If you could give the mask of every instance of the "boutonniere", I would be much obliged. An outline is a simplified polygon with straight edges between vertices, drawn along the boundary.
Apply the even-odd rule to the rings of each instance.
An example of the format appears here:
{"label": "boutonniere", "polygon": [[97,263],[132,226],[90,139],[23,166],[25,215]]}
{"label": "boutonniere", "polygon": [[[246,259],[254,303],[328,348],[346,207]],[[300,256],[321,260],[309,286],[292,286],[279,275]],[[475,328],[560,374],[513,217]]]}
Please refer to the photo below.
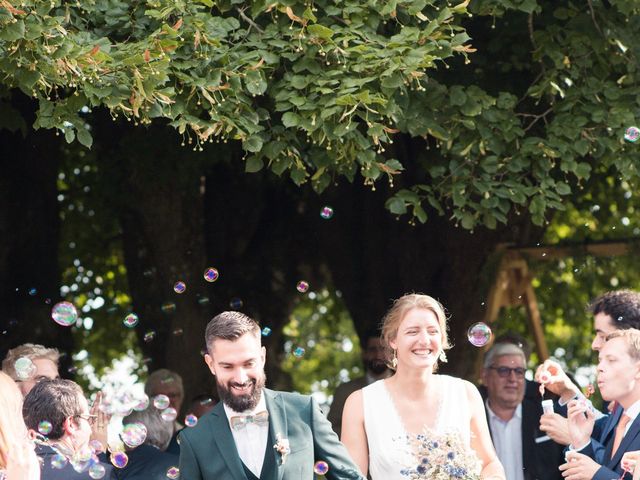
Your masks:
{"label": "boutonniere", "polygon": [[287,455],[291,452],[290,448],[289,439],[285,438],[278,432],[276,435],[277,442],[273,447],[281,456],[281,465],[284,465],[286,460]]}

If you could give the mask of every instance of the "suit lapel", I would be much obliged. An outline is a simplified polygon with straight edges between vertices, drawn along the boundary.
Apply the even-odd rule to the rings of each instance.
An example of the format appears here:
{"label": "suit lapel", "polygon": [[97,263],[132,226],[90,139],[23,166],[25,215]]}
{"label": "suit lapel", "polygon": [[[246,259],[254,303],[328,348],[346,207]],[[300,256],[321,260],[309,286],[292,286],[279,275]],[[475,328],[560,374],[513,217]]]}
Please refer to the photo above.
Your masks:
{"label": "suit lapel", "polygon": [[617,408],[615,412],[611,415],[608,422],[603,430],[601,437],[601,443],[606,446],[605,454],[604,459],[611,459],[611,454],[613,445],[613,441],[615,436],[613,432],[614,432],[622,414],[623,408]]}
{"label": "suit lapel", "polygon": [[242,465],[222,402],[219,402],[214,408],[209,416],[210,422],[210,430],[230,474],[237,480],[246,480]]}
{"label": "suit lapel", "polygon": [[610,462],[610,465],[613,466],[617,465],[620,461],[624,452],[628,450],[628,448],[633,441],[640,433],[640,414],[634,420],[629,429],[623,438],[618,449],[613,457]]}
{"label": "suit lapel", "polygon": [[529,478],[534,473],[534,461],[533,457],[536,447],[536,445],[534,440],[537,429],[533,427],[538,424],[541,413],[536,412],[535,404],[525,397],[522,403],[521,417],[522,440],[522,455],[525,478]]}
{"label": "suit lapel", "polygon": [[[287,419],[283,396],[274,390],[264,389],[265,398],[267,409],[269,413],[269,427],[272,439],[276,442],[279,435],[282,438],[288,438]],[[277,479],[281,480],[284,473],[284,466],[281,460],[281,456],[275,449],[271,449],[272,453],[275,457],[275,462],[277,470]]]}

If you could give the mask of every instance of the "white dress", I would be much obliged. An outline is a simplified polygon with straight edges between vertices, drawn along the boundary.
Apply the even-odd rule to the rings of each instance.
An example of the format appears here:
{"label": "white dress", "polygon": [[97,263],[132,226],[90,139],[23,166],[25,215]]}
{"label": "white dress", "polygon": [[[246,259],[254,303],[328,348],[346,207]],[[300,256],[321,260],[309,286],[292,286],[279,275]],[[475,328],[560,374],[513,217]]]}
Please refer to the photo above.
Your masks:
{"label": "white dress", "polygon": [[[407,476],[400,472],[405,468],[414,465],[415,459],[407,442],[408,435],[384,381],[380,380],[362,389],[364,423],[369,449],[369,473],[372,480],[407,480]],[[445,375],[436,375],[438,382],[438,389],[442,391],[434,427],[431,431],[437,434],[456,433],[466,449],[470,450],[470,424],[471,416],[465,384],[460,379]]]}

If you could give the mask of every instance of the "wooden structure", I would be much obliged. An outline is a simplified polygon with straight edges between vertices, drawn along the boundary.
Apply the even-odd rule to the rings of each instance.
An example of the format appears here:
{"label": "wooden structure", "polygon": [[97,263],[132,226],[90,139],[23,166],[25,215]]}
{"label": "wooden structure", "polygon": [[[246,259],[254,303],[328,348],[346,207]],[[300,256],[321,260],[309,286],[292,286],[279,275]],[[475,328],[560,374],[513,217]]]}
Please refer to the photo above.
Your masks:
{"label": "wooden structure", "polygon": [[[505,245],[501,246],[500,250],[504,251],[494,282],[489,291],[488,295],[486,312],[483,322],[491,327],[498,317],[501,307],[525,305],[530,328],[534,338],[536,351],[541,362],[546,360],[549,356],[536,296],[532,284],[532,276],[528,267],[528,259],[549,260],[581,255],[602,256],[618,256],[630,254],[633,250],[634,244],[638,244],[638,238],[613,242],[596,242],[571,245],[554,246],[516,247]],[[482,366],[482,356],[488,347],[480,349],[476,365],[476,372],[479,376]]]}

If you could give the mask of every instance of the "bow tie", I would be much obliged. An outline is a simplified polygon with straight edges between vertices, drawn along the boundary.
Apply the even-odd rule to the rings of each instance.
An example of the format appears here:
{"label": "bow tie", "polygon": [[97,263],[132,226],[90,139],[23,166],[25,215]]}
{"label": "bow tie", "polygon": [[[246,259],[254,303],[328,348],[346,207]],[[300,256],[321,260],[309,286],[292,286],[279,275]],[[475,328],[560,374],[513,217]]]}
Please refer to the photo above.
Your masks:
{"label": "bow tie", "polygon": [[265,410],[252,415],[231,416],[230,420],[230,424],[232,429],[237,431],[245,428],[248,424],[252,423],[259,426],[264,426],[268,425],[268,412]]}

